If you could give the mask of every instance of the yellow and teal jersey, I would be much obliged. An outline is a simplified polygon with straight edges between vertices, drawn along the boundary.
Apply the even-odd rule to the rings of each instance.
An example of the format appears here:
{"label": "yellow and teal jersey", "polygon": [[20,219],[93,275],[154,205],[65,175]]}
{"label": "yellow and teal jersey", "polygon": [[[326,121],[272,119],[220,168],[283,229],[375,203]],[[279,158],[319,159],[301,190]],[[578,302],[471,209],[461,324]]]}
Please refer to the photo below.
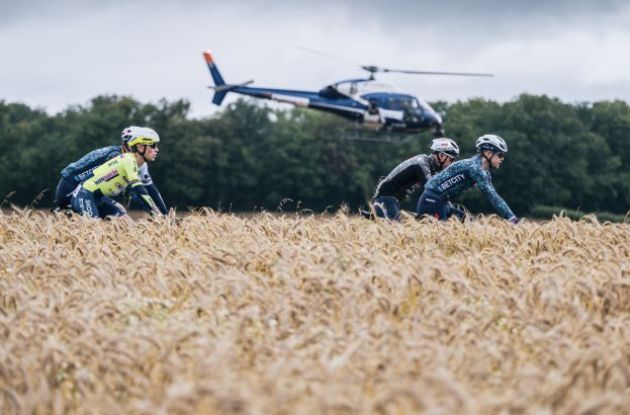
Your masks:
{"label": "yellow and teal jersey", "polygon": [[93,170],[93,176],[83,182],[82,187],[87,190],[94,192],[98,190],[105,196],[113,197],[119,194],[129,186],[140,182],[138,165],[133,153],[124,153],[110,160]]}

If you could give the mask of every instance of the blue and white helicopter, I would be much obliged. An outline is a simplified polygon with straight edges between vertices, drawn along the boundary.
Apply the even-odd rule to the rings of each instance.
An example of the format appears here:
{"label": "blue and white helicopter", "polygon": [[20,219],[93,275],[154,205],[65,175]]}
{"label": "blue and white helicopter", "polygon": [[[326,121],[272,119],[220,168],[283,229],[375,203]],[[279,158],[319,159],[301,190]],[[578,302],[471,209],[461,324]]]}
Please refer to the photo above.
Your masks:
{"label": "blue and white helicopter", "polygon": [[229,92],[282,102],[332,113],[353,121],[368,129],[389,132],[414,133],[433,128],[435,136],[444,136],[442,117],[423,100],[412,95],[397,92],[389,85],[375,81],[374,74],[379,72],[390,73],[490,77],[494,75],[486,73],[445,72],[390,69],[374,66],[359,66],[371,74],[368,79],[354,79],[337,82],[327,86],[317,92],[258,87],[249,86],[253,80],[237,84],[229,84],[225,82],[210,51],[206,50],[203,54],[214,82],[209,88],[214,90],[213,103],[219,106]]}

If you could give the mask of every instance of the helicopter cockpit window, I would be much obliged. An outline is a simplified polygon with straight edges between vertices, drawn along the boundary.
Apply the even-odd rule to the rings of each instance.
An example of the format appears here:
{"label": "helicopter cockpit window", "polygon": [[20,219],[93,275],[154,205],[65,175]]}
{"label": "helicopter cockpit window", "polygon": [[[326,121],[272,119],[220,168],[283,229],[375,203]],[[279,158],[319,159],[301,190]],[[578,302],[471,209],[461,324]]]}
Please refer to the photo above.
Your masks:
{"label": "helicopter cockpit window", "polygon": [[387,104],[387,108],[391,110],[402,110],[403,108],[401,100],[397,98],[389,98]]}
{"label": "helicopter cockpit window", "polygon": [[418,112],[421,106],[419,102],[415,98],[399,97],[393,97],[388,99],[388,108],[394,110],[409,112]]}
{"label": "helicopter cockpit window", "polygon": [[412,110],[420,108],[418,102],[414,99],[410,98],[412,99],[402,99],[401,102],[404,110]]}
{"label": "helicopter cockpit window", "polygon": [[420,107],[421,108],[425,111],[432,111],[431,107],[423,100],[421,99],[417,99],[418,102]]}

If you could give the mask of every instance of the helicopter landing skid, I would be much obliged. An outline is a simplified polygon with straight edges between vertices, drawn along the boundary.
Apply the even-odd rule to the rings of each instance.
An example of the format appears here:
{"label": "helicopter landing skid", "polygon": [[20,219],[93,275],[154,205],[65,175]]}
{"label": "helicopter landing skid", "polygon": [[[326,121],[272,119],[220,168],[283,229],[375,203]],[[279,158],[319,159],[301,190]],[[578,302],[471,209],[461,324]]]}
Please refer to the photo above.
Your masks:
{"label": "helicopter landing skid", "polygon": [[375,142],[385,142],[390,143],[397,142],[401,142],[414,137],[418,137],[418,134],[413,134],[381,129],[369,129],[358,127],[360,128],[354,128],[343,131],[341,138],[345,140]]}

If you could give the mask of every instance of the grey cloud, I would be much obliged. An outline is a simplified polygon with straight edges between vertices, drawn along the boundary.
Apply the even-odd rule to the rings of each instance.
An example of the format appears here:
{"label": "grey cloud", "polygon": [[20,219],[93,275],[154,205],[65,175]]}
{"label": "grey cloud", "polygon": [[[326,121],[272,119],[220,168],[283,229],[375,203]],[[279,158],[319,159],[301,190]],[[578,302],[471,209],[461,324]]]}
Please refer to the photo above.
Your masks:
{"label": "grey cloud", "polygon": [[[242,10],[244,20],[255,19],[258,14],[272,14],[278,17],[278,24],[316,14],[327,8],[342,11],[357,24],[377,24],[385,31],[394,33],[430,30],[441,34],[443,38],[460,38],[475,43],[488,36],[507,37],[543,31],[561,30],[563,26],[598,25],[608,26],[622,15],[628,15],[628,8],[622,0],[602,0],[595,2],[587,0],[561,0],[551,1],[539,0],[523,1],[479,0],[475,1],[457,0],[428,1],[404,0],[318,0],[316,9],[312,0],[234,0],[228,4],[224,1],[192,0],[180,0],[176,3],[169,0],[138,0],[131,2],[120,0],[22,0],[0,2],[0,28],[19,24],[23,20],[50,19],[54,22],[84,14],[92,14],[108,8],[128,6],[143,7],[148,11],[165,6],[171,7],[176,4],[176,8],[184,13],[191,10],[221,10],[225,8],[237,8]],[[209,19],[221,18],[214,15]]]}
{"label": "grey cloud", "polygon": [[[351,62],[415,69],[493,72],[498,76],[491,80],[464,80],[393,76],[383,76],[383,81],[392,83],[426,98],[455,100],[477,95],[495,99],[508,99],[524,91],[548,93],[569,99],[602,99],[606,97],[630,97],[628,85],[618,83],[625,75],[599,73],[595,60],[621,70],[628,65],[614,53],[628,43],[629,8],[620,2],[607,0],[593,4],[582,0],[545,2],[465,1],[420,2],[408,0],[390,1],[346,1],[322,0],[316,2],[280,0],[213,1],[201,0],[80,1],[48,1],[26,0],[10,4],[0,1],[0,28],[5,21],[10,21],[11,27],[0,34],[0,53],[12,56],[0,69],[0,80],[5,89],[0,99],[21,100],[56,109],[83,102],[99,93],[130,94],[141,100],[154,100],[162,97],[191,99],[195,113],[205,113],[214,109],[209,105],[210,93],[204,86],[210,81],[199,52],[211,47],[216,53],[227,80],[235,82],[255,78],[258,85],[302,89],[315,89],[334,81],[363,75],[358,69],[299,51],[297,45],[318,49]],[[587,88],[583,78],[592,75],[597,82]],[[121,30],[121,23],[130,25],[128,30]],[[603,80],[617,85],[608,88]],[[42,71],[41,62],[46,62],[46,70]]]}

